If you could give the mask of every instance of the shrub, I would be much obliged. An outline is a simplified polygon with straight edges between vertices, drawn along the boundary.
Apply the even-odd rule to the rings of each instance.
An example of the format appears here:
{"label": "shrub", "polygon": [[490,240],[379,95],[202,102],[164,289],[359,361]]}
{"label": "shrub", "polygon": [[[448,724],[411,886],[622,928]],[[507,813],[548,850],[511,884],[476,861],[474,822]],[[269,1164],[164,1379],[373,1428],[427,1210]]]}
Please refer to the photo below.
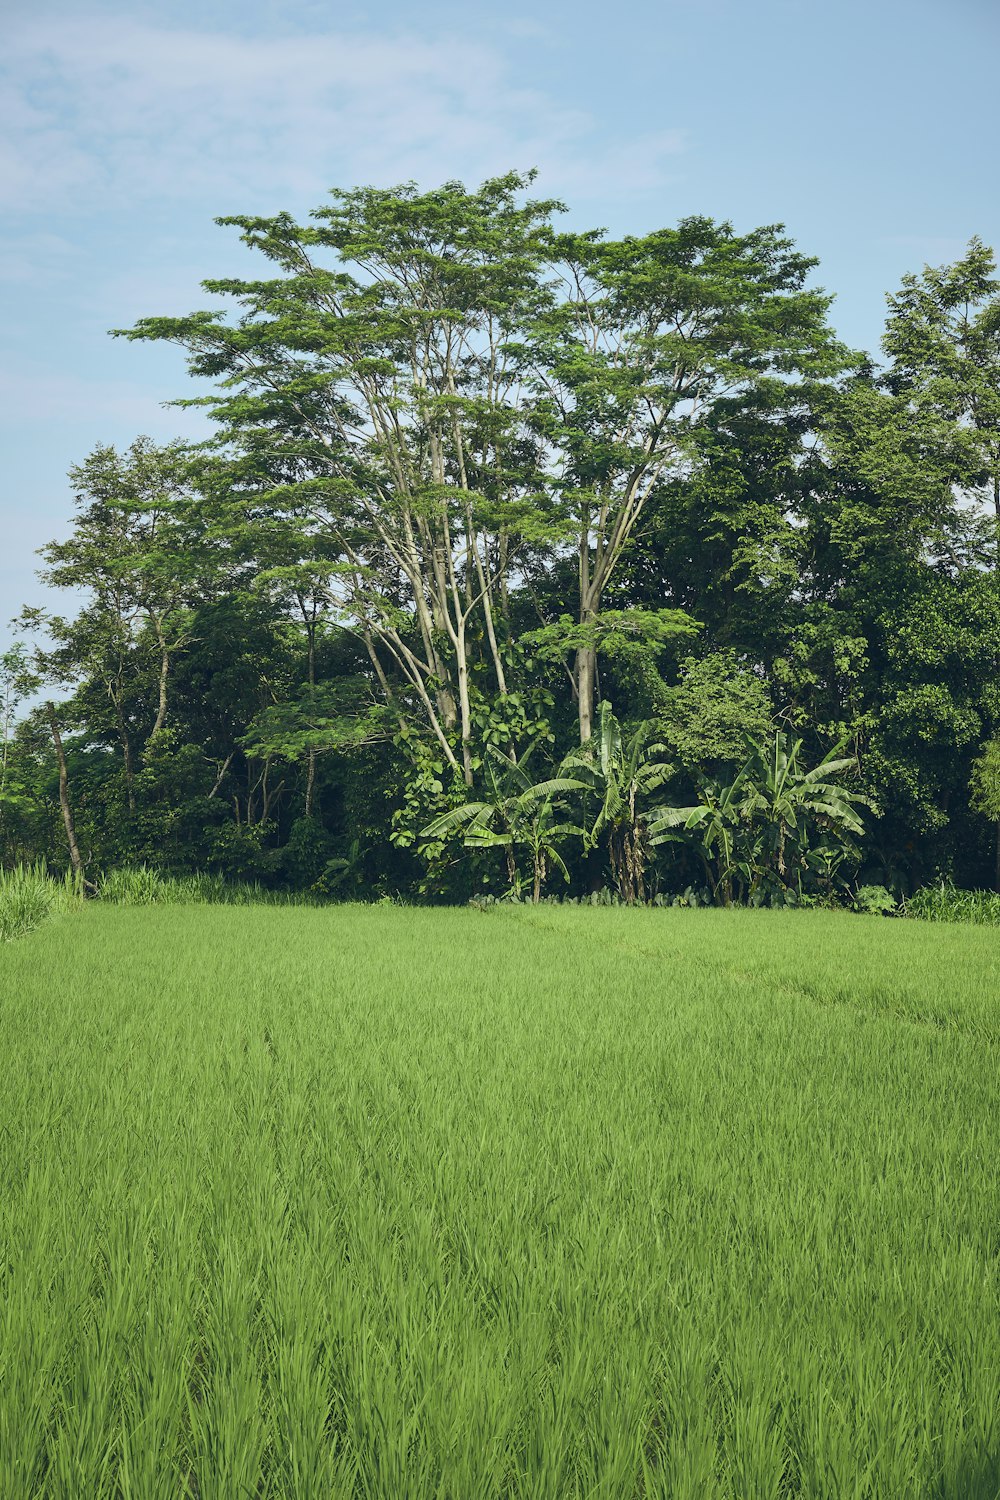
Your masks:
{"label": "shrub", "polygon": [[857,891],[851,904],[853,910],[860,913],[874,915],[890,915],[898,910],[898,902],[885,886],[878,884],[861,886]]}

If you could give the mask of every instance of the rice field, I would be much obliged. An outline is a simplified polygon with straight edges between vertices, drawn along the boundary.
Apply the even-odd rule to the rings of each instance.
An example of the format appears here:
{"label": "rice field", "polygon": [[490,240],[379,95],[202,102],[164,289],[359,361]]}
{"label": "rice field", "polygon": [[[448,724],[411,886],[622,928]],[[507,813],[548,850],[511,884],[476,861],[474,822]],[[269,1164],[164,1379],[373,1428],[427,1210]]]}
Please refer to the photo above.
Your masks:
{"label": "rice field", "polygon": [[679,911],[116,906],[94,902],[0,948],[0,1496],[139,1500],[365,1496],[367,1500],[783,1497],[984,1500],[1000,1495],[1000,939],[994,930],[818,913]]}

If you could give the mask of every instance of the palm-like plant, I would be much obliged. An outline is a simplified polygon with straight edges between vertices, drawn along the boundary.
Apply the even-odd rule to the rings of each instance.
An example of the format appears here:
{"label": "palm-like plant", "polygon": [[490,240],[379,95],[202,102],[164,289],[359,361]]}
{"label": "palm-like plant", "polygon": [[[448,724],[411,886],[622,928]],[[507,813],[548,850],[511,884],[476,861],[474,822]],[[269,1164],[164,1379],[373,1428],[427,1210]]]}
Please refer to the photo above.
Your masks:
{"label": "palm-like plant", "polygon": [[492,748],[486,757],[483,799],[466,803],[442,813],[422,830],[422,838],[442,838],[462,832],[465,848],[504,849],[510,892],[517,895],[522,885],[517,862],[517,848],[526,849],[531,862],[533,902],[538,902],[547,876],[554,867],[569,881],[569,873],[558,846],[567,838],[584,836],[584,829],[561,817],[561,808],[567,793],[584,790],[584,783],[562,774],[533,784],[527,769],[531,749],[519,760]]}
{"label": "palm-like plant", "polygon": [[701,800],[693,805],[681,807],[660,807],[649,821],[649,844],[655,846],[671,841],[692,843],[701,860],[713,899],[727,906],[734,902],[734,879],[738,876],[749,879],[749,865],[741,856],[742,798],[745,776],[743,770],[726,786],[707,777],[700,781]]}
{"label": "palm-like plant", "polygon": [[673,767],[660,757],[667,747],[651,740],[654,725],[644,720],[625,736],[609,702],[598,704],[596,734],[564,759],[561,770],[586,787],[591,803],[597,802],[597,812],[586,832],[586,843],[593,849],[606,840],[612,875],[620,895],[628,904],[646,899],[645,873],[649,856],[648,825],[660,809],[649,806],[651,800],[673,773]]}
{"label": "palm-like plant", "polygon": [[749,821],[757,826],[762,847],[756,863],[761,872],[770,869],[787,888],[793,874],[800,893],[802,869],[830,867],[831,844],[836,841],[846,853],[851,838],[865,831],[860,809],[871,805],[866,797],[843,786],[835,778],[858,765],[854,756],[840,756],[841,744],[831,750],[815,768],[806,771],[800,756],[803,741],[777,731],[772,745],[755,748],[746,765],[745,811]]}
{"label": "palm-like plant", "polygon": [[731,905],[738,881],[747,900],[758,901],[769,888],[782,893],[794,889],[801,897],[803,873],[814,875],[830,890],[837,868],[852,851],[852,838],[864,831],[861,809],[872,805],[866,797],[843,786],[837,778],[857,764],[855,758],[840,755],[841,745],[830,751],[816,767],[807,770],[801,758],[802,741],[777,730],[772,744],[754,747],[732,783],[726,786],[703,780],[700,801],[693,806],[661,810],[651,825],[650,843],[690,837],[704,862],[715,898]]}

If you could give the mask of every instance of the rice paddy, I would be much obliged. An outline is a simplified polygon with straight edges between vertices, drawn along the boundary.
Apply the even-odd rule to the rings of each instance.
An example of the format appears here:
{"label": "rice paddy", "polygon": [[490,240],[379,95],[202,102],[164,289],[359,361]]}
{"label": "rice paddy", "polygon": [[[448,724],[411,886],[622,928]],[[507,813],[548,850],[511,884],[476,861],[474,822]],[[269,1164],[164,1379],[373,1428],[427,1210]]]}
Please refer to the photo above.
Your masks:
{"label": "rice paddy", "polygon": [[363,1497],[367,1500],[782,1497],[984,1500],[1000,1495],[1000,948],[995,930],[818,913],[683,911],[116,906],[94,902],[0,948],[0,1497],[142,1498]]}

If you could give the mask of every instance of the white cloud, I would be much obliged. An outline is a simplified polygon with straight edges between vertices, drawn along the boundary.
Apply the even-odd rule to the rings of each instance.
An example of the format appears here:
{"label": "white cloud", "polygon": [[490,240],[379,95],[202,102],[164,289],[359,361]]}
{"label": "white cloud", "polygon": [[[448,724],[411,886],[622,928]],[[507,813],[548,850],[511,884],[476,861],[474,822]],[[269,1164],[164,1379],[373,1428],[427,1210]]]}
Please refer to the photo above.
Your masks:
{"label": "white cloud", "polygon": [[471,181],[513,167],[540,166],[543,191],[601,197],[642,193],[664,181],[670,159],[683,147],[681,132],[668,130],[623,142],[600,138],[593,116],[516,83],[514,63],[493,47],[455,39],[324,34],[253,38],[109,18],[29,22],[8,29],[0,90],[0,203],[14,211],[102,211],[125,201],[205,201],[215,213],[275,206],[276,194],[310,205],[333,183],[420,181],[428,184],[459,175]]}

